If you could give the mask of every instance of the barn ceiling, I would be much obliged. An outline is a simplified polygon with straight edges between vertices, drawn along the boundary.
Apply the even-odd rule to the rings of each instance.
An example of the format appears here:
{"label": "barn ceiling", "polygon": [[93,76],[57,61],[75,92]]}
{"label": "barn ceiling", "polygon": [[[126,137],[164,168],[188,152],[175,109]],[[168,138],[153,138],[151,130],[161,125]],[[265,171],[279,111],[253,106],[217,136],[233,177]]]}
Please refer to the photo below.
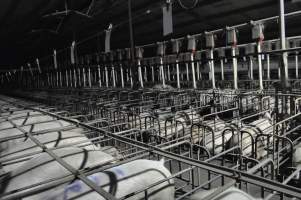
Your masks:
{"label": "barn ceiling", "polygon": [[[103,34],[99,34],[111,23],[116,27],[112,33],[112,48],[121,48],[130,46],[129,41],[128,11],[127,0],[29,0],[0,0],[0,69],[14,68],[37,57],[41,57],[51,54],[53,48],[59,49],[70,46],[72,40],[80,41],[89,37],[79,47],[79,51],[85,53],[99,51],[103,50],[103,42],[104,38]],[[174,31],[173,35],[164,38],[162,35],[162,13],[161,8],[164,3],[164,0],[132,0],[132,9],[135,44],[138,45],[186,35],[220,28],[267,17],[278,15],[278,7],[277,0],[199,0],[195,7],[190,10],[186,10],[181,7],[177,0],[174,0],[173,11]],[[300,17],[295,17],[288,20],[287,29],[287,35],[301,34]],[[287,0],[285,5],[287,13],[301,9],[301,5]],[[277,37],[277,23],[269,25],[268,29],[267,37]],[[196,0],[181,0],[187,5],[191,4]],[[244,34],[243,30],[240,35],[241,40],[243,40]]]}

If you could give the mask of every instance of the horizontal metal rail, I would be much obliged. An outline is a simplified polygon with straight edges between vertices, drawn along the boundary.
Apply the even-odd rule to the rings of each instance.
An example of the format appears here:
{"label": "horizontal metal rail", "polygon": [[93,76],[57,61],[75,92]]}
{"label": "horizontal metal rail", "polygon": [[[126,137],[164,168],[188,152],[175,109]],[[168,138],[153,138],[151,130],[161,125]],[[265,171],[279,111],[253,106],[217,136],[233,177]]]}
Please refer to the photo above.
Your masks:
{"label": "horizontal metal rail", "polygon": [[[114,138],[118,138],[118,139],[136,144],[147,149],[151,152],[153,152],[162,156],[181,161],[182,162],[191,165],[223,175],[232,178],[234,177],[239,180],[245,182],[249,183],[280,192],[286,194],[301,198],[301,189],[293,187],[288,185],[284,185],[280,183],[260,177],[253,175],[237,170],[233,170],[226,167],[216,165],[200,161],[198,161],[169,152],[164,151],[159,148],[152,146],[146,144],[138,141],[134,141],[130,139],[117,135],[115,135],[103,129],[89,126],[79,122],[77,124],[92,130],[103,132]],[[72,122],[72,121],[66,118],[58,116],[60,118],[64,120]],[[46,114],[53,115],[53,114],[42,111]]]}

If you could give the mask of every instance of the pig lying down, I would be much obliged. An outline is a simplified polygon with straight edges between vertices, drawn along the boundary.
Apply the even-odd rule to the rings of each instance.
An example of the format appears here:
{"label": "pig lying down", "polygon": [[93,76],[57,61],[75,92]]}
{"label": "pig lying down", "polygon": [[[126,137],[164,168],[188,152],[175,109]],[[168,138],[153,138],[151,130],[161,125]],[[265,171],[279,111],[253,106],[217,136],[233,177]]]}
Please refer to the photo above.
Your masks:
{"label": "pig lying down", "polygon": [[[241,133],[243,133],[243,136],[241,140],[239,138],[237,134],[237,133],[233,136],[230,139],[227,144],[227,148],[229,149],[232,147],[237,146],[241,146],[243,155],[250,156],[252,156],[254,147],[252,144],[252,138],[255,139],[257,135],[262,134],[269,135],[273,134],[273,129],[272,118],[271,116],[267,111],[260,119],[256,120],[249,124],[242,124]],[[260,140],[258,140],[257,148],[257,152],[253,152],[255,153],[255,158],[260,159],[264,158],[266,156],[267,152],[265,149],[266,145],[267,147],[267,142],[266,138],[260,138]]]}
{"label": "pig lying down", "polygon": [[[10,172],[6,178],[6,183],[1,185],[1,191],[5,193],[20,188],[40,183],[40,182],[63,177],[71,174],[71,173],[46,153],[42,153],[26,162],[18,168]],[[53,151],[56,155],[60,157],[67,163],[77,170],[84,169],[84,168],[91,167],[105,163],[114,161],[116,159],[114,157],[101,151],[88,150],[80,148],[72,147],[67,148],[59,149]]]}
{"label": "pig lying down", "polygon": [[[87,177],[92,181],[114,196],[118,198],[128,195],[140,190],[141,191],[128,199],[143,199],[145,194],[143,190],[154,184],[155,186],[148,189],[149,200],[173,200],[175,194],[174,183],[172,179],[157,184],[156,183],[172,176],[164,165],[164,161],[136,160],[131,162],[111,168],[105,171],[93,174]],[[17,169],[10,173],[5,187],[1,188],[3,194],[8,192],[55,178],[60,178],[72,174],[50,157],[47,153],[43,153],[27,162]],[[59,199],[105,199],[92,190],[80,180],[76,180],[68,183],[63,184],[49,190],[24,198],[34,200],[46,199],[50,200]],[[57,155],[63,158],[63,160],[76,169],[81,169],[110,162],[115,158],[100,151],[88,151],[78,148],[66,148],[59,150],[52,151]]]}
{"label": "pig lying down", "polygon": [[32,131],[34,132],[43,130],[67,126],[71,125],[71,123],[61,120],[57,120],[53,117],[45,115],[43,116],[36,116],[23,118],[11,119],[11,123],[10,121],[0,121],[0,136],[1,138],[10,136],[12,136],[8,134],[6,135],[2,134],[1,132],[6,130],[15,128],[14,124],[21,127],[27,131],[28,131],[33,127]]}
{"label": "pig lying down", "polygon": [[[144,199],[146,195],[143,190],[154,184],[171,176],[170,172],[164,167],[164,161],[137,160],[112,168],[111,169],[88,176],[89,179],[117,198],[120,198],[132,194],[137,191],[143,191],[126,199]],[[63,187],[58,187],[40,195],[40,199],[50,199],[54,200],[71,199],[94,200],[101,200],[105,199],[97,193],[93,191],[85,184],[81,180],[77,180],[72,183]],[[148,189],[147,193],[150,200],[170,200],[174,199],[175,192],[173,179],[171,179]]]}
{"label": "pig lying down", "polygon": [[[56,148],[62,146],[72,146],[76,145],[84,146],[87,150],[87,148],[97,150],[101,150],[97,146],[93,145],[84,134],[80,133],[84,130],[78,128],[70,131],[54,132],[33,136],[48,148]],[[5,163],[4,160],[20,157],[21,160],[24,159],[26,154],[37,152],[37,154],[43,150],[30,139],[25,140],[25,142],[23,138],[22,139],[18,139],[0,143],[1,149],[1,154],[0,163]],[[1,169],[6,172],[13,170],[20,166],[24,162],[17,162],[14,164],[10,164],[6,166],[4,164]],[[16,161],[18,160],[13,160]]]}

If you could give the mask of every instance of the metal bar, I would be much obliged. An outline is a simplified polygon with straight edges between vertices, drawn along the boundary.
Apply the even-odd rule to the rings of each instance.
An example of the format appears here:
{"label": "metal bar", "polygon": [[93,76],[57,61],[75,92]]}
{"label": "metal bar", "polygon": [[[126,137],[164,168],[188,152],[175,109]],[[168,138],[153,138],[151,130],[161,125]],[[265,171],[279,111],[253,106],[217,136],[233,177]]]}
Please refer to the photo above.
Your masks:
{"label": "metal bar", "polygon": [[153,82],[154,84],[155,81],[154,68],[153,64],[151,67],[152,83]]}
{"label": "metal bar", "polygon": [[121,63],[120,64],[120,69],[121,83],[121,87],[124,88],[124,76],[123,67]]}
{"label": "metal bar", "polygon": [[72,76],[72,70],[70,68],[69,72],[70,76],[70,86],[73,87]]}
{"label": "metal bar", "polygon": [[[280,19],[279,18],[279,16],[272,16],[274,17],[270,17],[261,19],[254,21],[254,23],[261,23],[276,20]],[[230,29],[234,28],[237,29],[247,26],[248,26],[251,24],[248,22],[244,23],[243,23],[232,26],[229,26]],[[289,17],[301,15],[301,10],[297,10],[299,11],[292,12],[285,14],[284,13],[284,17]],[[213,30],[211,31],[207,31],[206,34],[208,34],[213,33],[211,34],[219,33],[224,31],[224,28],[220,28],[220,29]],[[147,44],[139,46],[140,47],[151,47],[156,45],[156,43],[150,43],[148,44]],[[203,35],[203,33],[197,33],[199,34],[192,35],[190,36],[198,37]],[[183,40],[186,38],[184,37],[179,37],[181,38],[176,38],[176,40]],[[167,43],[170,41],[165,41],[162,43]]]}
{"label": "metal bar", "polygon": [[[133,87],[133,82],[132,84],[133,78],[132,80],[133,75],[132,77],[133,73],[132,75],[134,68],[133,70],[133,66],[135,62],[134,51],[135,51],[134,46],[134,39],[133,30],[132,13],[132,7],[131,2],[133,0],[128,0],[128,10],[129,26],[130,43],[131,56],[130,67],[130,68],[131,87]],[[135,78],[135,82],[136,84],[136,80]]]}
{"label": "metal bar", "polygon": [[56,86],[59,87],[59,73],[56,69]]}
{"label": "metal bar", "polygon": [[[259,53],[258,55],[258,62],[259,78],[259,84],[260,90],[261,90],[265,89],[263,87],[263,76],[262,61],[262,57]],[[259,41],[257,44],[257,52],[260,53],[261,51],[261,45]]]}
{"label": "metal bar", "polygon": [[74,74],[74,79],[73,77],[74,83],[74,88],[78,87],[77,86],[77,82],[76,69],[73,70]]}
{"label": "metal bar", "polygon": [[201,80],[200,79],[200,68],[199,61],[196,61],[197,69],[197,81]]}
{"label": "metal bar", "polygon": [[107,89],[109,86],[109,78],[107,66],[105,66],[105,73],[106,85]]}
{"label": "metal bar", "polygon": [[92,189],[96,192],[103,196],[104,198],[109,199],[114,199],[118,200],[115,197],[108,193],[100,187],[96,185],[94,185],[96,184],[85,176],[85,175],[74,168],[50,150],[43,144],[30,133],[32,132],[27,132],[27,131],[21,128],[16,124],[7,118],[7,122],[8,121],[20,131],[27,135],[35,144],[41,148],[50,156],[54,159],[61,165],[70,172],[85,183],[86,184]]}
{"label": "metal bar", "polygon": [[66,87],[70,87],[69,86],[68,80],[69,82],[68,74],[68,70],[66,70]]}
{"label": "metal bar", "polygon": [[[193,160],[186,157],[179,156],[178,154],[174,154],[169,152],[162,151],[162,150],[155,147],[144,144],[137,141],[133,141],[127,138],[124,138],[120,136],[112,134],[104,130],[93,127],[87,126],[86,125],[81,123],[76,123],[79,125],[98,131],[103,131],[109,135],[116,138],[119,138],[125,141],[131,142],[135,144],[140,145],[150,150],[155,153],[157,153],[164,156],[172,158],[176,158],[176,160],[178,160],[182,161],[187,164],[207,169],[212,171],[216,173],[220,173],[226,176],[233,177],[233,176],[238,179],[243,181],[247,181],[251,183],[271,189],[278,190],[281,192],[284,192],[299,197],[301,196],[300,189],[293,188],[289,186],[284,185],[262,178],[255,176],[249,175],[237,170],[231,170],[225,167],[213,165],[204,162],[198,161]],[[58,118],[62,119],[66,118],[60,117]]]}
{"label": "metal bar", "polygon": [[62,72],[60,70],[59,74],[60,82],[60,87],[62,88],[63,87],[62,76]]}
{"label": "metal bar", "polygon": [[212,85],[212,89],[216,89],[215,80],[215,71],[214,66],[213,49],[210,49],[209,52],[211,61],[210,59],[209,63],[209,67],[211,68],[210,72],[211,70]]}
{"label": "metal bar", "polygon": [[224,59],[222,59],[220,60],[221,72],[221,78],[223,82],[225,80],[224,73]]}
{"label": "metal bar", "polygon": [[269,159],[266,159],[262,161],[258,164],[252,168],[248,170],[248,173],[253,174],[260,169],[262,169],[262,167],[267,166],[265,165],[272,164],[274,169],[274,163],[272,159],[268,158]]}
{"label": "metal bar", "polygon": [[137,60],[138,64],[138,74],[140,83],[140,87],[143,88],[144,88],[143,82],[143,78],[142,74],[141,65],[140,59]]}
{"label": "metal bar", "polygon": [[[77,68],[78,74],[77,72],[78,78],[78,86],[81,87],[82,83],[81,70],[81,68],[79,67]],[[84,67],[83,70],[84,72]],[[84,76],[84,73],[83,74]]]}
{"label": "metal bar", "polygon": [[133,81],[133,75],[131,67],[129,70],[130,78],[130,82],[132,89],[134,84]]}
{"label": "metal bar", "polygon": [[98,65],[97,69],[98,67],[98,78],[99,86],[101,89],[102,85],[101,78],[100,65]]}
{"label": "metal bar", "polygon": [[[300,169],[297,168],[291,175],[282,182],[282,184],[286,184],[294,177],[298,174],[300,173]],[[263,199],[265,200],[269,200],[270,199],[278,193],[274,191],[272,191],[274,192]]]}
{"label": "metal bar", "polygon": [[251,56],[249,57],[250,71],[250,80],[254,81],[252,80],[254,80],[253,73],[253,57]]}
{"label": "metal bar", "polygon": [[177,80],[177,88],[180,89],[181,88],[180,83],[180,76],[179,63],[177,58],[176,60],[176,66]]}
{"label": "metal bar", "polygon": [[295,60],[295,67],[296,79],[300,78],[299,77],[299,57],[297,52],[296,51]]}
{"label": "metal bar", "polygon": [[[284,0],[279,0],[279,14],[280,36],[280,40],[281,50],[285,50],[286,48],[286,39],[285,20],[285,15]],[[282,81],[281,81],[284,88],[286,87],[288,78],[288,67],[287,58],[287,54],[286,52],[282,54],[282,60],[280,65],[281,69],[281,77]]]}
{"label": "metal bar", "polygon": [[112,75],[113,85],[114,89],[116,87],[116,83],[115,70],[114,65],[112,65],[111,69],[112,71]]}
{"label": "metal bar", "polygon": [[193,88],[196,89],[197,89],[196,81],[195,74],[194,58],[194,54],[192,52],[190,56],[191,64],[192,74]]}
{"label": "metal bar", "polygon": [[160,57],[160,70],[161,74],[162,82],[163,87],[165,88],[166,84],[165,83],[164,71],[163,66],[163,59],[164,58]]}
{"label": "metal bar", "polygon": [[91,77],[91,71],[89,66],[88,68],[88,80],[89,88],[93,87],[92,86]]}
{"label": "metal bar", "polygon": [[267,67],[267,79],[270,80],[270,55],[268,54],[266,55]]}
{"label": "metal bar", "polygon": [[236,55],[235,51],[236,51],[235,47],[232,47],[232,53],[233,59],[232,57],[233,63],[233,71],[234,85],[234,89],[237,90],[238,88],[238,81],[237,66],[237,58],[235,57]]}

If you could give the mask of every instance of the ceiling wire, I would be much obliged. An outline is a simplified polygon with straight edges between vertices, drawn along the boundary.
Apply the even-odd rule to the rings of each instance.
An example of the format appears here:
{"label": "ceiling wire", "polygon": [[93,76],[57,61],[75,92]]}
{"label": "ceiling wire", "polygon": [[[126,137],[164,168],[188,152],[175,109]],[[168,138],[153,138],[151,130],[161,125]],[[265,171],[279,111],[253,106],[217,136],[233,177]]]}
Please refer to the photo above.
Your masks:
{"label": "ceiling wire", "polygon": [[[195,8],[199,1],[200,0],[190,0],[195,2],[191,3],[193,4],[186,6],[188,5],[183,4],[182,0],[177,0],[179,4],[183,9],[188,10]],[[187,0],[184,1],[187,2]]]}
{"label": "ceiling wire", "polygon": [[[85,38],[84,38],[76,43],[77,47],[78,46],[94,38],[96,38],[105,33],[105,30],[103,30],[96,33]],[[141,19],[142,16],[147,15],[154,12],[151,10],[147,10],[142,13],[133,17],[133,20],[140,19]],[[116,29],[123,25],[128,23],[128,19],[125,20],[119,23],[114,25],[112,28],[112,30]],[[67,47],[60,49],[56,51],[58,53],[56,54],[62,53],[70,48],[71,47]],[[45,56],[39,59],[41,60],[45,60],[53,56],[53,54],[52,54]]]}
{"label": "ceiling wire", "polygon": [[[104,35],[105,30],[101,30],[103,31],[98,31],[98,32],[94,34],[82,39],[75,44],[78,46],[94,38],[100,37],[103,33]],[[137,15],[133,17],[133,20],[140,19],[141,19],[142,16],[156,13],[157,11],[161,11],[161,10],[161,6],[157,7],[152,9],[153,10],[148,9],[142,13]],[[125,20],[119,23],[114,25],[112,29],[116,29],[121,26],[122,26],[127,23],[128,23],[128,19]],[[56,54],[62,53],[70,48],[71,47],[67,47],[60,49],[56,51],[58,53]],[[39,59],[41,60],[45,60],[53,56],[53,54],[49,54],[51,55],[47,55]],[[91,15],[94,16],[102,12],[95,12]],[[111,6],[115,6],[119,4],[116,3]],[[199,1],[197,0],[196,0],[197,2]],[[156,9],[159,8],[160,8],[160,9]]]}

